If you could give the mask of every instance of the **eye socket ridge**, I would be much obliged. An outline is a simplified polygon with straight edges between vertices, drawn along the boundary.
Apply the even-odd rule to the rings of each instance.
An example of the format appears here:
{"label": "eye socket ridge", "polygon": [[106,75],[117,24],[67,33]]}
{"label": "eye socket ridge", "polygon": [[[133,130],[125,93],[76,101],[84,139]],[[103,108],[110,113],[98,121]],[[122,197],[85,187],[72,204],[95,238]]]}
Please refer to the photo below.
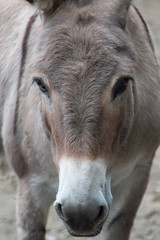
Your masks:
{"label": "eye socket ridge", "polygon": [[38,86],[41,92],[47,96],[49,99],[50,96],[49,91],[46,85],[43,81],[42,78],[38,77],[33,77],[33,84],[35,81]]}
{"label": "eye socket ridge", "polygon": [[121,95],[124,91],[125,93],[126,88],[127,90],[128,83],[130,80],[133,81],[133,78],[129,76],[123,76],[119,78],[118,79],[114,87],[113,86],[112,95],[112,100],[115,100],[117,96]]}

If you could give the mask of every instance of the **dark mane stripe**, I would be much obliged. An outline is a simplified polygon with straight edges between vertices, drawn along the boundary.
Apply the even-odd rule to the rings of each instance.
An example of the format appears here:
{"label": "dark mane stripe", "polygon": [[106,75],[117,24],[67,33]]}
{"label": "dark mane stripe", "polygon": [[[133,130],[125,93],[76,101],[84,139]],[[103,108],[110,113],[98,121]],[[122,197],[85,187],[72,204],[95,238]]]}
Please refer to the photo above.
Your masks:
{"label": "dark mane stripe", "polygon": [[26,26],[25,32],[22,40],[21,51],[21,55],[20,66],[18,79],[17,84],[17,89],[16,93],[17,92],[15,108],[14,124],[13,131],[14,136],[16,132],[17,119],[19,104],[19,91],[21,84],[21,80],[23,75],[25,62],[26,58],[27,50],[27,43],[28,39],[31,29],[32,26],[35,21],[38,14],[37,13],[33,13],[35,14],[31,16]]}
{"label": "dark mane stripe", "polygon": [[145,20],[140,12],[137,8],[137,7],[134,6],[134,8],[141,20],[144,26],[144,28],[146,32],[149,42],[153,51],[154,52],[155,52],[154,47],[154,46],[151,35],[149,28]]}

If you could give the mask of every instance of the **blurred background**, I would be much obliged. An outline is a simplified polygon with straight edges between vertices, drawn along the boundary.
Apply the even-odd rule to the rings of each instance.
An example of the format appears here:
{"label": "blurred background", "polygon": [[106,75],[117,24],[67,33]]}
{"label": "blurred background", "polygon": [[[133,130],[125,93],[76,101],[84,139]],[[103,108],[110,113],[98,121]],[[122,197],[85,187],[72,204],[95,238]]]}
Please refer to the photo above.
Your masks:
{"label": "blurred background", "polygon": [[[160,240],[160,150],[159,148],[155,156],[154,163],[152,169],[151,176],[148,188],[146,193],[144,197],[136,218],[131,235],[131,240]],[[16,222],[15,217],[16,213],[15,209],[16,201],[16,185],[14,177],[10,174],[4,176],[0,175],[0,240],[17,240],[16,231]],[[160,0],[135,0],[134,3],[140,10],[147,21],[153,34],[153,37],[155,45],[156,55],[160,65]],[[47,240],[76,240],[67,234],[62,223],[55,215],[52,208],[51,209],[50,214],[47,226]],[[97,240],[100,239],[100,235],[93,239]],[[83,238],[80,239],[83,240]]]}

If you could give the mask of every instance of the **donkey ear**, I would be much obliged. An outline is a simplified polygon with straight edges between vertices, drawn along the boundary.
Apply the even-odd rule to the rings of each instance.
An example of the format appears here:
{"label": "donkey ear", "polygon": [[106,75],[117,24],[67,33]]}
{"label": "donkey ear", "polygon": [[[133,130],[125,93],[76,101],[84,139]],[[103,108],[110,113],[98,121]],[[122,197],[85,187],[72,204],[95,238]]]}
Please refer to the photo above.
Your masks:
{"label": "donkey ear", "polygon": [[44,12],[49,12],[55,8],[61,3],[65,0],[26,0],[37,7],[38,9],[43,11]]}
{"label": "donkey ear", "polygon": [[113,8],[114,9],[112,13],[114,14],[110,17],[115,19],[112,20],[116,21],[117,24],[124,29],[125,29],[127,17],[129,8],[132,2],[132,0],[112,0]]}

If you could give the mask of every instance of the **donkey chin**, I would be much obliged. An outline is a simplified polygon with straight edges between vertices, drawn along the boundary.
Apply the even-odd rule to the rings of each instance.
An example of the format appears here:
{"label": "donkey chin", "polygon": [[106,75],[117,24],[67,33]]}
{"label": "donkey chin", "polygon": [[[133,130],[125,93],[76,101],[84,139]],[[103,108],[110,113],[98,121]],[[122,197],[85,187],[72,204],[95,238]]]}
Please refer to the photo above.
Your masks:
{"label": "donkey chin", "polygon": [[106,167],[103,161],[99,160],[95,161],[88,160],[80,162],[66,159],[62,159],[60,162],[59,183],[59,187],[56,200],[54,204],[55,209],[58,215],[63,221],[70,235],[78,237],[91,237],[95,236],[101,232],[104,223],[109,213],[109,209],[112,201],[112,197],[110,184],[111,180],[109,176],[106,177]]}

